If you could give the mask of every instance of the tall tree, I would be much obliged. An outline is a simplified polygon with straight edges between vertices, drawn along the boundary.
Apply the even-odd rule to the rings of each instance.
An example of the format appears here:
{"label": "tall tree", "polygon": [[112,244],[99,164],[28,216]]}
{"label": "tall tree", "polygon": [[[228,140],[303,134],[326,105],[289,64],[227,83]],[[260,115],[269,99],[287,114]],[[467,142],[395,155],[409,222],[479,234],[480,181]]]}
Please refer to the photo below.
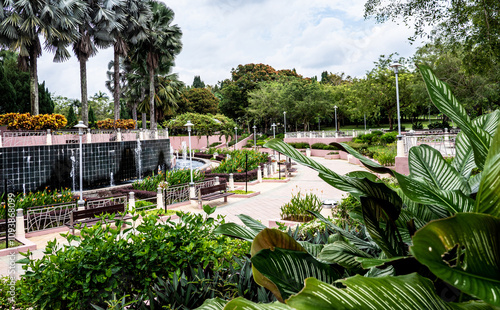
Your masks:
{"label": "tall tree", "polygon": [[25,70],[29,70],[30,76],[30,95],[31,115],[39,115],[39,104],[37,66],[37,58],[41,56],[42,52],[40,37],[45,38],[45,48],[55,53],[54,62],[61,62],[71,57],[66,47],[80,36],[78,31],[81,20],[83,5],[78,1],[64,1],[46,0],[42,1],[30,0],[19,1],[9,0],[0,1],[0,45],[8,47],[19,52],[19,64]]}
{"label": "tall tree", "polygon": [[163,3],[155,1],[150,1],[152,16],[147,23],[147,36],[140,44],[140,49],[145,52],[149,78],[149,96],[150,126],[151,129],[156,129],[154,100],[155,96],[155,73],[160,63],[172,63],[176,55],[181,51],[182,47],[181,39],[182,33],[180,29],[177,25],[171,25],[174,18],[174,12]]}
{"label": "tall tree", "polygon": [[195,76],[193,82],[192,87],[195,88],[203,88],[205,87],[205,83],[201,80],[200,76]]}

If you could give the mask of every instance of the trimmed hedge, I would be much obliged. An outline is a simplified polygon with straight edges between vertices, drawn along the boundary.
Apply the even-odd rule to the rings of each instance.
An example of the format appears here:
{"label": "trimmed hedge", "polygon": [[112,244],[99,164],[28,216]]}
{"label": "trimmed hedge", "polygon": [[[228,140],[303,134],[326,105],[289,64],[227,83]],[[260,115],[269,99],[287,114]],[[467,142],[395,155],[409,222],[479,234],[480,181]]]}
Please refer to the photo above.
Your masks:
{"label": "trimmed hedge", "polygon": [[66,126],[67,122],[66,117],[60,114],[42,114],[31,116],[30,113],[8,113],[6,114],[0,115],[0,126],[4,126],[6,125],[9,130],[44,130],[49,129],[54,130],[62,128]]}
{"label": "trimmed hedge", "polygon": [[[211,173],[211,170],[207,170],[205,173],[206,178],[213,178],[217,176],[221,179],[223,178],[229,180],[229,174],[227,173]],[[237,173],[233,173],[233,178],[235,182],[245,182],[246,177],[246,173],[244,172],[239,173],[235,172]],[[257,169],[260,169],[258,168],[248,171],[248,181],[256,180],[257,178]]]}
{"label": "trimmed hedge", "polygon": [[136,124],[136,123],[133,119],[129,119],[123,120],[125,119],[119,119],[115,121],[111,119],[104,119],[106,120],[98,121],[96,126],[100,129],[118,129],[116,128],[125,129],[134,129]]}
{"label": "trimmed hedge", "polygon": [[329,145],[322,143],[315,143],[311,145],[311,149],[315,149],[332,150],[338,150],[338,148],[333,145]]}
{"label": "trimmed hedge", "polygon": [[305,142],[289,142],[288,144],[293,147],[297,149],[303,149],[310,148],[310,147],[309,143]]}

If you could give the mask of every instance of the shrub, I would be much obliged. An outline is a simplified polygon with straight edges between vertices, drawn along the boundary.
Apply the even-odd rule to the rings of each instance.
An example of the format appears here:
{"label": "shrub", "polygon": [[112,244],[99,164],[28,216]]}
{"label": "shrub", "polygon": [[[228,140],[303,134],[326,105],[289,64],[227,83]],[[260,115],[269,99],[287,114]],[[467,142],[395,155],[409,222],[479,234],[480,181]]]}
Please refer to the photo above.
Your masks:
{"label": "shrub", "polygon": [[21,114],[19,113],[7,113],[9,114],[0,115],[0,126],[7,126],[11,130],[19,129],[22,130],[44,130],[49,129],[54,130],[62,128],[66,126],[67,122],[66,117],[60,114],[43,114],[32,116],[28,113]]}
{"label": "shrub", "polygon": [[397,154],[395,142],[391,144],[386,145],[388,146],[381,147],[383,146],[375,147],[370,147],[369,150],[371,152],[370,157],[374,158],[376,160],[382,165],[387,166],[391,166],[395,164],[395,158]]}
{"label": "shrub", "polygon": [[[212,169],[211,173],[227,173],[244,172],[246,167],[249,171],[256,169],[260,163],[264,163],[268,161],[268,155],[252,150],[239,150],[231,152],[231,158],[223,160],[218,167]],[[248,162],[246,162],[247,156],[248,154]],[[244,166],[247,165],[247,167]]]}
{"label": "shrub", "polygon": [[383,135],[384,133],[385,132],[378,130],[374,130],[376,131],[372,131],[371,133],[376,135],[379,136]]}
{"label": "shrub", "polygon": [[116,128],[125,129],[134,129],[136,124],[134,120],[130,119],[125,120],[121,119],[119,119],[115,121],[111,119],[104,119],[106,120],[97,121],[97,127],[100,129],[118,129]]}
{"label": "shrub", "polygon": [[278,139],[284,139],[284,133],[278,133],[280,134],[276,134],[275,137]]}
{"label": "shrub", "polygon": [[[374,131],[374,132],[367,134],[363,134],[359,136],[354,140],[358,142],[358,143],[362,143],[373,144],[378,142],[379,140],[379,135],[380,137],[383,133],[380,131]],[[379,132],[380,134],[380,135],[378,134]]]}
{"label": "shrub", "polygon": [[[0,279],[0,309],[30,309],[31,303],[28,301],[22,301],[20,297],[21,297],[21,289],[23,284],[23,280],[14,280],[13,278],[1,276]],[[10,292],[13,286],[15,294],[13,297]]]}
{"label": "shrub", "polygon": [[334,221],[338,226],[343,228],[347,230],[352,229],[358,230],[362,226],[362,222],[357,219],[352,218],[350,215],[351,212],[361,213],[361,203],[355,197],[350,194],[346,194],[348,195],[342,199],[332,210],[332,214]]}
{"label": "shrub", "polygon": [[322,202],[318,197],[318,196],[312,193],[301,194],[300,189],[295,196],[292,192],[292,198],[290,202],[285,204],[280,208],[281,212],[280,217],[284,220],[288,220],[304,222],[314,219],[312,215],[307,212],[309,210],[313,211],[320,212],[322,208]]}
{"label": "shrub", "polygon": [[293,147],[297,149],[301,149],[310,148],[310,147],[309,143],[305,142],[289,142],[288,144]]}
{"label": "shrub", "polygon": [[269,137],[265,134],[263,134],[259,136],[258,135],[257,140],[264,140],[268,138]]}
{"label": "shrub", "polygon": [[190,214],[176,213],[181,218],[178,223],[168,220],[163,224],[156,215],[146,215],[141,223],[129,233],[125,234],[121,231],[123,223],[116,221],[117,229],[108,224],[103,227],[99,224],[88,228],[82,227],[81,236],[65,235],[66,239],[72,246],[63,248],[52,241],[47,244],[43,257],[37,260],[25,258],[21,262],[25,270],[32,270],[22,278],[27,283],[22,288],[22,299],[33,302],[34,308],[67,309],[92,309],[91,303],[101,307],[115,296],[140,296],[151,290],[152,286],[160,280],[169,281],[176,274],[179,280],[182,270],[188,270],[197,266],[218,272],[237,266],[234,262],[233,256],[242,257],[249,251],[249,242],[234,240],[212,233],[222,219],[205,218],[200,214]]}
{"label": "shrub", "polygon": [[265,141],[259,140],[256,142],[257,146],[262,146],[267,142]]}
{"label": "shrub", "polygon": [[433,122],[428,124],[428,129],[442,129],[446,128],[450,129],[452,128],[450,124],[446,121],[441,122],[437,121],[438,122]]}
{"label": "shrub", "polygon": [[423,124],[421,122],[417,122],[413,124],[412,125],[412,130],[416,130],[423,129]]}
{"label": "shrub", "polygon": [[221,142],[215,142],[211,144],[210,144],[209,148],[212,148],[221,144]]}
{"label": "shrub", "polygon": [[[149,176],[141,180],[135,181],[132,186],[134,189],[153,192],[157,192],[157,189],[161,182],[166,181],[170,187],[171,186],[190,182],[190,176],[191,174],[189,169],[180,169],[176,170],[170,170],[166,172],[161,172],[156,175]],[[197,170],[193,170],[193,182],[204,180],[205,178],[204,172]]]}
{"label": "shrub", "polygon": [[383,134],[380,138],[380,142],[384,145],[386,145],[395,142],[397,138],[398,133],[396,132],[390,132]]}

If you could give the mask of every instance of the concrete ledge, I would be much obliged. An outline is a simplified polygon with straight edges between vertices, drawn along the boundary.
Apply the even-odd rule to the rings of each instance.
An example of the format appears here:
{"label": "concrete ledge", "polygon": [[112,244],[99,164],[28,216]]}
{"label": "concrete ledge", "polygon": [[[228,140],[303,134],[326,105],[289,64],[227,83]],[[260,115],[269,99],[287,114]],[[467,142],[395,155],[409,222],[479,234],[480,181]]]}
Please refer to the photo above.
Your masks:
{"label": "concrete ledge", "polygon": [[26,233],[26,238],[28,238],[45,235],[54,233],[63,232],[68,232],[71,230],[66,226],[63,226],[59,227],[53,228],[37,231],[29,233]]}
{"label": "concrete ledge", "polygon": [[290,181],[290,178],[285,178],[287,179],[281,180],[275,179],[277,180],[269,179],[263,179],[262,182],[265,183],[286,183]]}
{"label": "concrete ledge", "polygon": [[330,159],[328,160],[336,159],[340,159],[340,154],[335,154],[331,155],[325,155],[325,159]]}
{"label": "concrete ledge", "polygon": [[[251,180],[253,181],[248,181],[248,185],[254,185],[259,184],[258,180]],[[234,182],[234,185],[241,185],[239,186],[243,185],[243,186],[247,183],[245,182]]]}
{"label": "concrete ledge", "polygon": [[0,250],[0,257],[28,251],[28,250],[32,251],[37,249],[37,245],[29,240],[25,238],[17,238],[16,236],[15,240],[23,244],[21,245],[16,247],[4,249]]}
{"label": "concrete ledge", "polygon": [[230,198],[250,198],[256,196],[260,194],[260,192],[253,192],[255,193],[243,194],[235,194],[228,197]]}

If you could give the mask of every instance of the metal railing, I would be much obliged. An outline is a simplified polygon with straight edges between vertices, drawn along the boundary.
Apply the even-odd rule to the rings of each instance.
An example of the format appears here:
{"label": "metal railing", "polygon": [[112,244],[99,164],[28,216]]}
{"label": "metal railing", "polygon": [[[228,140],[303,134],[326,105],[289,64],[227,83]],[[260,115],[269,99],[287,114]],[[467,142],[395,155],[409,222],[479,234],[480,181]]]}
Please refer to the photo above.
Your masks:
{"label": "metal railing", "polygon": [[70,213],[77,208],[76,203],[63,203],[61,204],[57,204],[46,206],[32,207],[27,209],[26,220],[26,232],[31,232],[43,230],[51,228],[60,227],[70,222]]}
{"label": "metal railing", "polygon": [[184,184],[182,185],[174,186],[168,187],[168,188],[164,190],[164,198],[165,206],[171,205],[176,203],[188,201],[190,200],[190,188],[189,184]]}
{"label": "metal railing", "polygon": [[123,204],[127,207],[127,196],[123,195],[125,196],[120,196],[106,197],[104,198],[87,201],[85,205],[85,209],[92,209],[111,205],[118,204]]}
{"label": "metal railing", "polygon": [[408,135],[404,137],[405,154],[409,154],[408,153],[411,147],[420,145],[425,144],[430,146],[437,150],[445,157],[454,157],[456,152],[455,147],[456,134],[445,134],[443,135]]}
{"label": "metal railing", "polygon": [[[157,196],[155,196],[151,197],[137,200],[135,202],[135,210],[147,210],[157,208]],[[145,202],[149,202],[148,203],[141,205],[143,206],[137,206],[139,205],[141,201]]]}

